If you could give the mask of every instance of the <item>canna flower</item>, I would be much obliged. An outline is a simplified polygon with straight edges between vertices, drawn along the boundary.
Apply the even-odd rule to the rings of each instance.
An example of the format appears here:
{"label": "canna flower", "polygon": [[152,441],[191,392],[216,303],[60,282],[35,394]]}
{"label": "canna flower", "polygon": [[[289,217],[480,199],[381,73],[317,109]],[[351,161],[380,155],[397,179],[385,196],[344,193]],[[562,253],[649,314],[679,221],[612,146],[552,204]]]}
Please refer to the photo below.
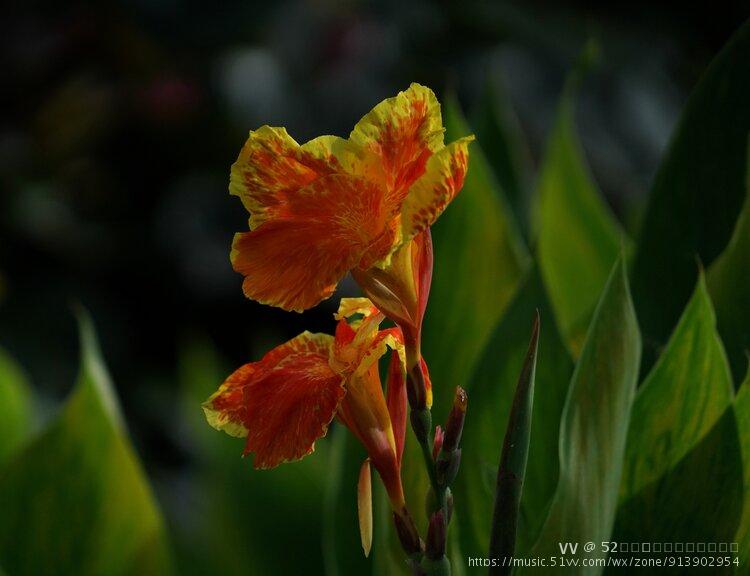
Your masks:
{"label": "canna flower", "polygon": [[248,231],[235,234],[231,255],[234,270],[244,275],[243,290],[246,297],[287,310],[303,311],[332,295],[338,282],[350,271],[378,308],[401,327],[405,341],[407,367],[410,372],[421,365],[420,334],[432,270],[432,249],[429,228],[462,188],[467,167],[470,136],[445,145],[440,106],[432,90],[414,83],[405,91],[379,104],[356,124],[348,139],[325,135],[300,145],[282,128],[263,127],[251,133],[231,171],[230,192],[239,197],[250,214]]}
{"label": "canna flower", "polygon": [[[400,473],[406,426],[406,401],[402,334],[399,328],[378,330],[384,315],[366,298],[343,299],[336,317],[338,321],[335,336],[306,332],[268,352],[260,361],[247,364],[235,371],[203,405],[209,424],[233,436],[246,438],[244,454],[255,453],[254,468],[272,468],[284,462],[298,460],[314,451],[314,442],[325,435],[332,420],[337,417],[364,446],[372,463],[384,483],[394,512],[411,522],[406,509]],[[387,394],[383,392],[377,362],[388,350],[392,351]]]}

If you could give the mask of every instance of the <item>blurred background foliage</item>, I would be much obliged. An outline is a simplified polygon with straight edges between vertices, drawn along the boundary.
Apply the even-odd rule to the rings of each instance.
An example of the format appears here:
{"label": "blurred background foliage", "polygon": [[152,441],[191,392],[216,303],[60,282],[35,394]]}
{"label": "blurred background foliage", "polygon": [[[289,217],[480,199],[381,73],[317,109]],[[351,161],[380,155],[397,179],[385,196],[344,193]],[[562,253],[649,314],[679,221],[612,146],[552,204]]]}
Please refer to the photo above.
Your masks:
{"label": "blurred background foliage", "polygon": [[[697,204],[718,213],[714,226],[691,235],[670,230],[675,168],[697,160],[676,150],[654,177],[688,96],[708,64],[750,12],[744,2],[674,10],[649,3],[352,1],[231,2],[139,1],[11,3],[0,25],[4,75],[0,137],[0,464],[10,463],[0,479],[0,508],[17,521],[0,525],[0,562],[9,574],[48,573],[43,550],[53,547],[73,573],[100,574],[106,558],[111,574],[174,571],[181,574],[292,574],[304,563],[310,573],[350,574],[373,569],[389,574],[385,509],[378,509],[373,559],[363,559],[356,530],[355,479],[363,451],[336,428],[304,462],[258,473],[240,456],[241,443],[208,428],[198,407],[232,369],[305,329],[330,332],[338,296],[358,293],[352,281],[343,282],[338,295],[305,315],[289,314],[245,300],[228,258],[232,234],[246,226],[245,210],[227,193],[228,171],[248,132],[262,124],[284,125],[299,142],[323,133],[346,134],[367,109],[416,80],[439,92],[449,138],[477,133],[465,190],[435,227],[436,267],[424,345],[436,385],[436,416],[442,419],[454,385],[471,382],[477,401],[500,407],[497,421],[485,410],[469,421],[466,437],[491,456],[500,455],[496,421],[504,422],[533,310],[542,309],[542,336],[528,481],[535,487],[524,497],[520,546],[530,550],[558,483],[556,440],[567,389],[597,303],[625,237],[645,239],[640,252],[624,240],[643,337],[642,378],[670,381],[664,361],[650,371],[690,298],[680,329],[714,336],[703,279],[696,289],[695,251],[711,264],[735,233],[732,245],[708,271],[706,282],[728,341],[732,372],[720,377],[736,384],[743,378],[743,301],[731,292],[747,284],[747,210],[735,229],[742,194],[732,196],[726,206]],[[725,396],[670,457],[676,463],[701,439],[739,457]],[[491,487],[495,471],[469,450],[457,491],[468,511],[484,505],[461,481]],[[70,304],[81,303],[92,315],[113,385],[101,368],[88,321],[84,320],[82,353]],[[720,119],[737,134],[726,138],[736,164],[745,160],[746,149],[735,146],[748,122],[738,105]],[[488,537],[479,515],[456,523],[465,547]],[[693,246],[663,272],[652,267],[669,259],[660,240],[671,231],[677,246]],[[642,507],[637,461],[632,480],[619,497]],[[405,481],[413,502],[422,500],[420,470],[407,471]],[[697,203],[689,198],[673,212],[687,222]],[[747,386],[734,403],[738,414],[749,412]],[[643,220],[644,208],[654,180],[655,209]],[[683,353],[674,335],[667,349],[679,364]],[[627,513],[616,522],[620,534],[632,529]],[[35,518],[51,522],[28,539]],[[57,511],[60,493],[76,506]],[[660,306],[666,295],[677,294],[670,310]],[[666,283],[653,293],[655,273]],[[633,412],[649,410],[639,398]]]}

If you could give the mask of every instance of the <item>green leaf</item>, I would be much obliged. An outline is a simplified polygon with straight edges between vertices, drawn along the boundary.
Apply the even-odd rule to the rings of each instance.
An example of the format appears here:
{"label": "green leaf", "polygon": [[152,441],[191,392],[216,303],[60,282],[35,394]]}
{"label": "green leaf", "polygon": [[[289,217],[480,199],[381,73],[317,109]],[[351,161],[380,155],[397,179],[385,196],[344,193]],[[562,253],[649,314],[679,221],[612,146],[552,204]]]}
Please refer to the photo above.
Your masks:
{"label": "green leaf", "polygon": [[[663,476],[641,489],[638,493],[621,504],[612,541],[623,542],[733,542],[743,503],[742,484],[742,467],[737,428],[733,410],[728,408],[707,434],[690,452]],[[723,570],[712,568],[710,573],[727,573],[732,569],[728,567]],[[627,554],[620,554],[616,557],[627,560]],[[622,573],[614,570],[613,574]]]}
{"label": "green leaf", "polygon": [[[288,463],[271,470],[254,470],[250,459],[242,458],[243,441],[215,430],[207,424],[200,405],[232,371],[206,338],[195,338],[184,345],[179,358],[179,368],[183,413],[179,434],[195,452],[196,467],[194,473],[183,478],[173,498],[165,497],[172,529],[178,541],[179,574],[220,574],[227,576],[243,576],[247,574],[294,573],[299,570],[300,558],[304,558],[305,567],[312,573],[324,573],[322,542],[325,491],[332,469],[329,463],[329,438],[316,442],[315,452],[299,462]],[[354,521],[349,530],[356,535],[356,499],[350,503]],[[247,354],[251,358],[260,354]]]}
{"label": "green leaf", "polygon": [[722,344],[716,331],[715,317],[704,279],[701,274],[694,293],[664,352],[640,388],[633,406],[621,487],[621,501],[627,500],[674,468],[710,430],[733,401],[733,387],[728,365]]}
{"label": "green leaf", "polygon": [[747,169],[747,193],[742,211],[737,221],[734,232],[725,250],[710,267],[707,278],[709,289],[715,306],[719,330],[726,348],[735,381],[739,382],[748,369],[747,355],[750,350],[750,147],[749,147]]}
{"label": "green leaf", "polygon": [[77,386],[58,417],[48,428],[13,459],[0,476],[0,561],[7,571],[17,576],[45,574],[106,575],[165,574],[170,572],[163,522],[144,474],[127,436],[111,383],[102,362],[91,323],[85,314],[80,314],[82,364]]}
{"label": "green leaf", "polygon": [[[432,228],[435,259],[430,301],[423,332],[423,352],[433,377],[436,412],[441,414],[450,408],[454,388],[467,382],[471,371],[494,327],[513,295],[527,263],[528,255],[510,211],[497,186],[480,146],[475,141],[470,147],[468,172],[463,189]],[[455,99],[447,97],[443,107],[447,142],[471,133]]]}
{"label": "green leaf", "polygon": [[27,437],[31,426],[31,393],[25,376],[22,370],[6,351],[0,348],[0,466],[2,466]]}
{"label": "green leaf", "polygon": [[[561,542],[597,542],[609,541],[615,517],[622,464],[632,402],[634,397],[639,367],[641,342],[627,281],[624,262],[621,255],[607,282],[591,323],[577,366],[573,375],[561,422],[559,452],[560,468],[558,484],[539,539],[528,556],[535,557],[559,555]],[[601,568],[577,566],[557,570],[567,574],[599,574]],[[598,548],[586,558],[602,557],[603,552]]]}
{"label": "green leaf", "polygon": [[648,355],[654,357],[657,349],[668,337],[687,301],[696,278],[696,256],[708,266],[726,246],[740,211],[745,194],[746,150],[750,120],[750,23],[744,24],[708,67],[689,99],[667,152],[658,170],[652,189],[633,265],[633,292],[644,334]]}
{"label": "green leaf", "polygon": [[469,404],[462,442],[462,464],[455,486],[455,508],[463,550],[469,557],[487,556],[492,519],[492,503],[495,496],[495,481],[500,453],[512,403],[514,389],[528,346],[528,322],[538,308],[544,328],[540,333],[530,445],[519,520],[517,550],[526,552],[535,541],[544,519],[558,480],[558,438],[559,424],[573,365],[554,325],[551,309],[538,271],[535,267],[528,274],[502,321],[495,330],[472,377]]}
{"label": "green leaf", "polygon": [[574,89],[579,71],[575,70],[567,84],[560,102],[555,125],[549,138],[538,186],[538,255],[541,272],[548,290],[560,331],[573,354],[577,356],[580,352],[589,322],[610,272],[620,250],[623,232],[608,207],[601,199],[585,161],[583,151],[575,133],[574,120]]}
{"label": "green leaf", "polygon": [[478,103],[471,116],[471,125],[475,128],[477,137],[501,189],[504,193],[515,216],[515,220],[523,229],[527,224],[529,207],[528,184],[530,180],[531,168],[530,152],[523,136],[519,123],[503,90],[498,79],[488,78]]}
{"label": "green leaf", "polygon": [[[515,553],[519,510],[528,458],[534,396],[535,375],[539,334],[539,311],[535,313],[530,342],[516,387],[504,440],[498,472],[490,547],[490,558],[512,557]],[[510,574],[510,568],[495,572],[499,574]]]}
{"label": "green leaf", "polygon": [[736,535],[732,541],[739,543],[739,553],[740,565],[736,571],[737,574],[746,573],[750,567],[750,500],[747,496],[750,492],[750,371],[748,371],[743,384],[740,388],[734,402],[735,417],[737,422],[743,469],[744,498],[742,508],[742,515]]}

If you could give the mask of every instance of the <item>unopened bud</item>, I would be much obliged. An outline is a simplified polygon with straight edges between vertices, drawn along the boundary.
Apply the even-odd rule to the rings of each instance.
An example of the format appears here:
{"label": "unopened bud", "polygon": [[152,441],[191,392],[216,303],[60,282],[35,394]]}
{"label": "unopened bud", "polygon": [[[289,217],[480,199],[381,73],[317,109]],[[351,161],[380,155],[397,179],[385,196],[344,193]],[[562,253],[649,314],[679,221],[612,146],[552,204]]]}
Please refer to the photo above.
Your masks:
{"label": "unopened bud", "polygon": [[448,486],[445,493],[446,504],[447,514],[447,524],[450,524],[452,517],[454,502],[453,495],[451,490]]}
{"label": "unopened bud", "polygon": [[448,486],[452,484],[456,477],[460,466],[461,454],[461,448],[448,452],[444,450],[441,452],[436,462],[436,473],[438,484],[441,486]]}
{"label": "unopened bud", "polygon": [[464,424],[468,398],[464,389],[459,386],[457,386],[452,408],[447,420],[444,434],[443,449],[446,453],[455,450],[459,445],[461,438]]}
{"label": "unopened bud", "polygon": [[446,547],[446,523],[444,514],[442,510],[437,510],[430,518],[428,529],[426,544],[426,556],[435,561],[445,555]]}
{"label": "unopened bud", "polygon": [[417,362],[407,373],[407,394],[409,405],[412,410],[421,410],[427,408],[427,388],[421,362]]}
{"label": "unopened bud", "polygon": [[423,545],[414,522],[406,508],[401,508],[403,509],[393,514],[395,529],[402,547],[408,556],[414,556],[422,553]]}
{"label": "unopened bud", "polygon": [[444,433],[440,425],[436,425],[435,429],[432,454],[434,459],[437,459],[439,453],[442,448],[444,439]]}
{"label": "unopened bud", "polygon": [[410,419],[413,430],[420,444],[426,444],[432,424],[432,418],[430,410],[426,408],[419,410],[412,409],[410,413]]}

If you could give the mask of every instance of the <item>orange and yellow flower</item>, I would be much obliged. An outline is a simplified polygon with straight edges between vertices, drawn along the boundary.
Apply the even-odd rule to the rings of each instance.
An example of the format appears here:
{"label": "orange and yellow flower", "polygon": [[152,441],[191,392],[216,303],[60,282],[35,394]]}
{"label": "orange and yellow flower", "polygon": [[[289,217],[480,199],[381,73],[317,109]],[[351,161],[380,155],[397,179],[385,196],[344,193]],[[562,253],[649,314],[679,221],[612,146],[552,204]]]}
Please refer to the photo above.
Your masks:
{"label": "orange and yellow flower", "polygon": [[[406,514],[400,473],[406,425],[406,396],[404,380],[404,350],[400,328],[378,329],[384,315],[366,298],[343,299],[336,317],[338,321],[335,336],[306,332],[268,352],[260,361],[247,364],[237,369],[203,405],[207,420],[212,426],[234,436],[246,438],[244,454],[255,453],[255,468],[272,468],[281,463],[300,459],[314,451],[314,442],[324,435],[335,416],[360,440],[384,483],[394,511]],[[387,393],[383,392],[377,362],[389,349],[393,351]]]}
{"label": "orange and yellow flower", "polygon": [[440,106],[432,90],[414,83],[405,91],[379,104],[356,124],[348,139],[325,135],[300,145],[283,129],[265,126],[251,133],[231,171],[230,192],[240,197],[249,214],[250,231],[235,234],[231,256],[234,269],[244,275],[243,290],[248,298],[288,310],[304,311],[330,296],[343,276],[350,271],[381,310],[400,325],[406,339],[409,369],[420,361],[419,344],[421,325],[432,266],[431,243],[428,229],[461,189],[467,168],[469,136],[445,145]]}

